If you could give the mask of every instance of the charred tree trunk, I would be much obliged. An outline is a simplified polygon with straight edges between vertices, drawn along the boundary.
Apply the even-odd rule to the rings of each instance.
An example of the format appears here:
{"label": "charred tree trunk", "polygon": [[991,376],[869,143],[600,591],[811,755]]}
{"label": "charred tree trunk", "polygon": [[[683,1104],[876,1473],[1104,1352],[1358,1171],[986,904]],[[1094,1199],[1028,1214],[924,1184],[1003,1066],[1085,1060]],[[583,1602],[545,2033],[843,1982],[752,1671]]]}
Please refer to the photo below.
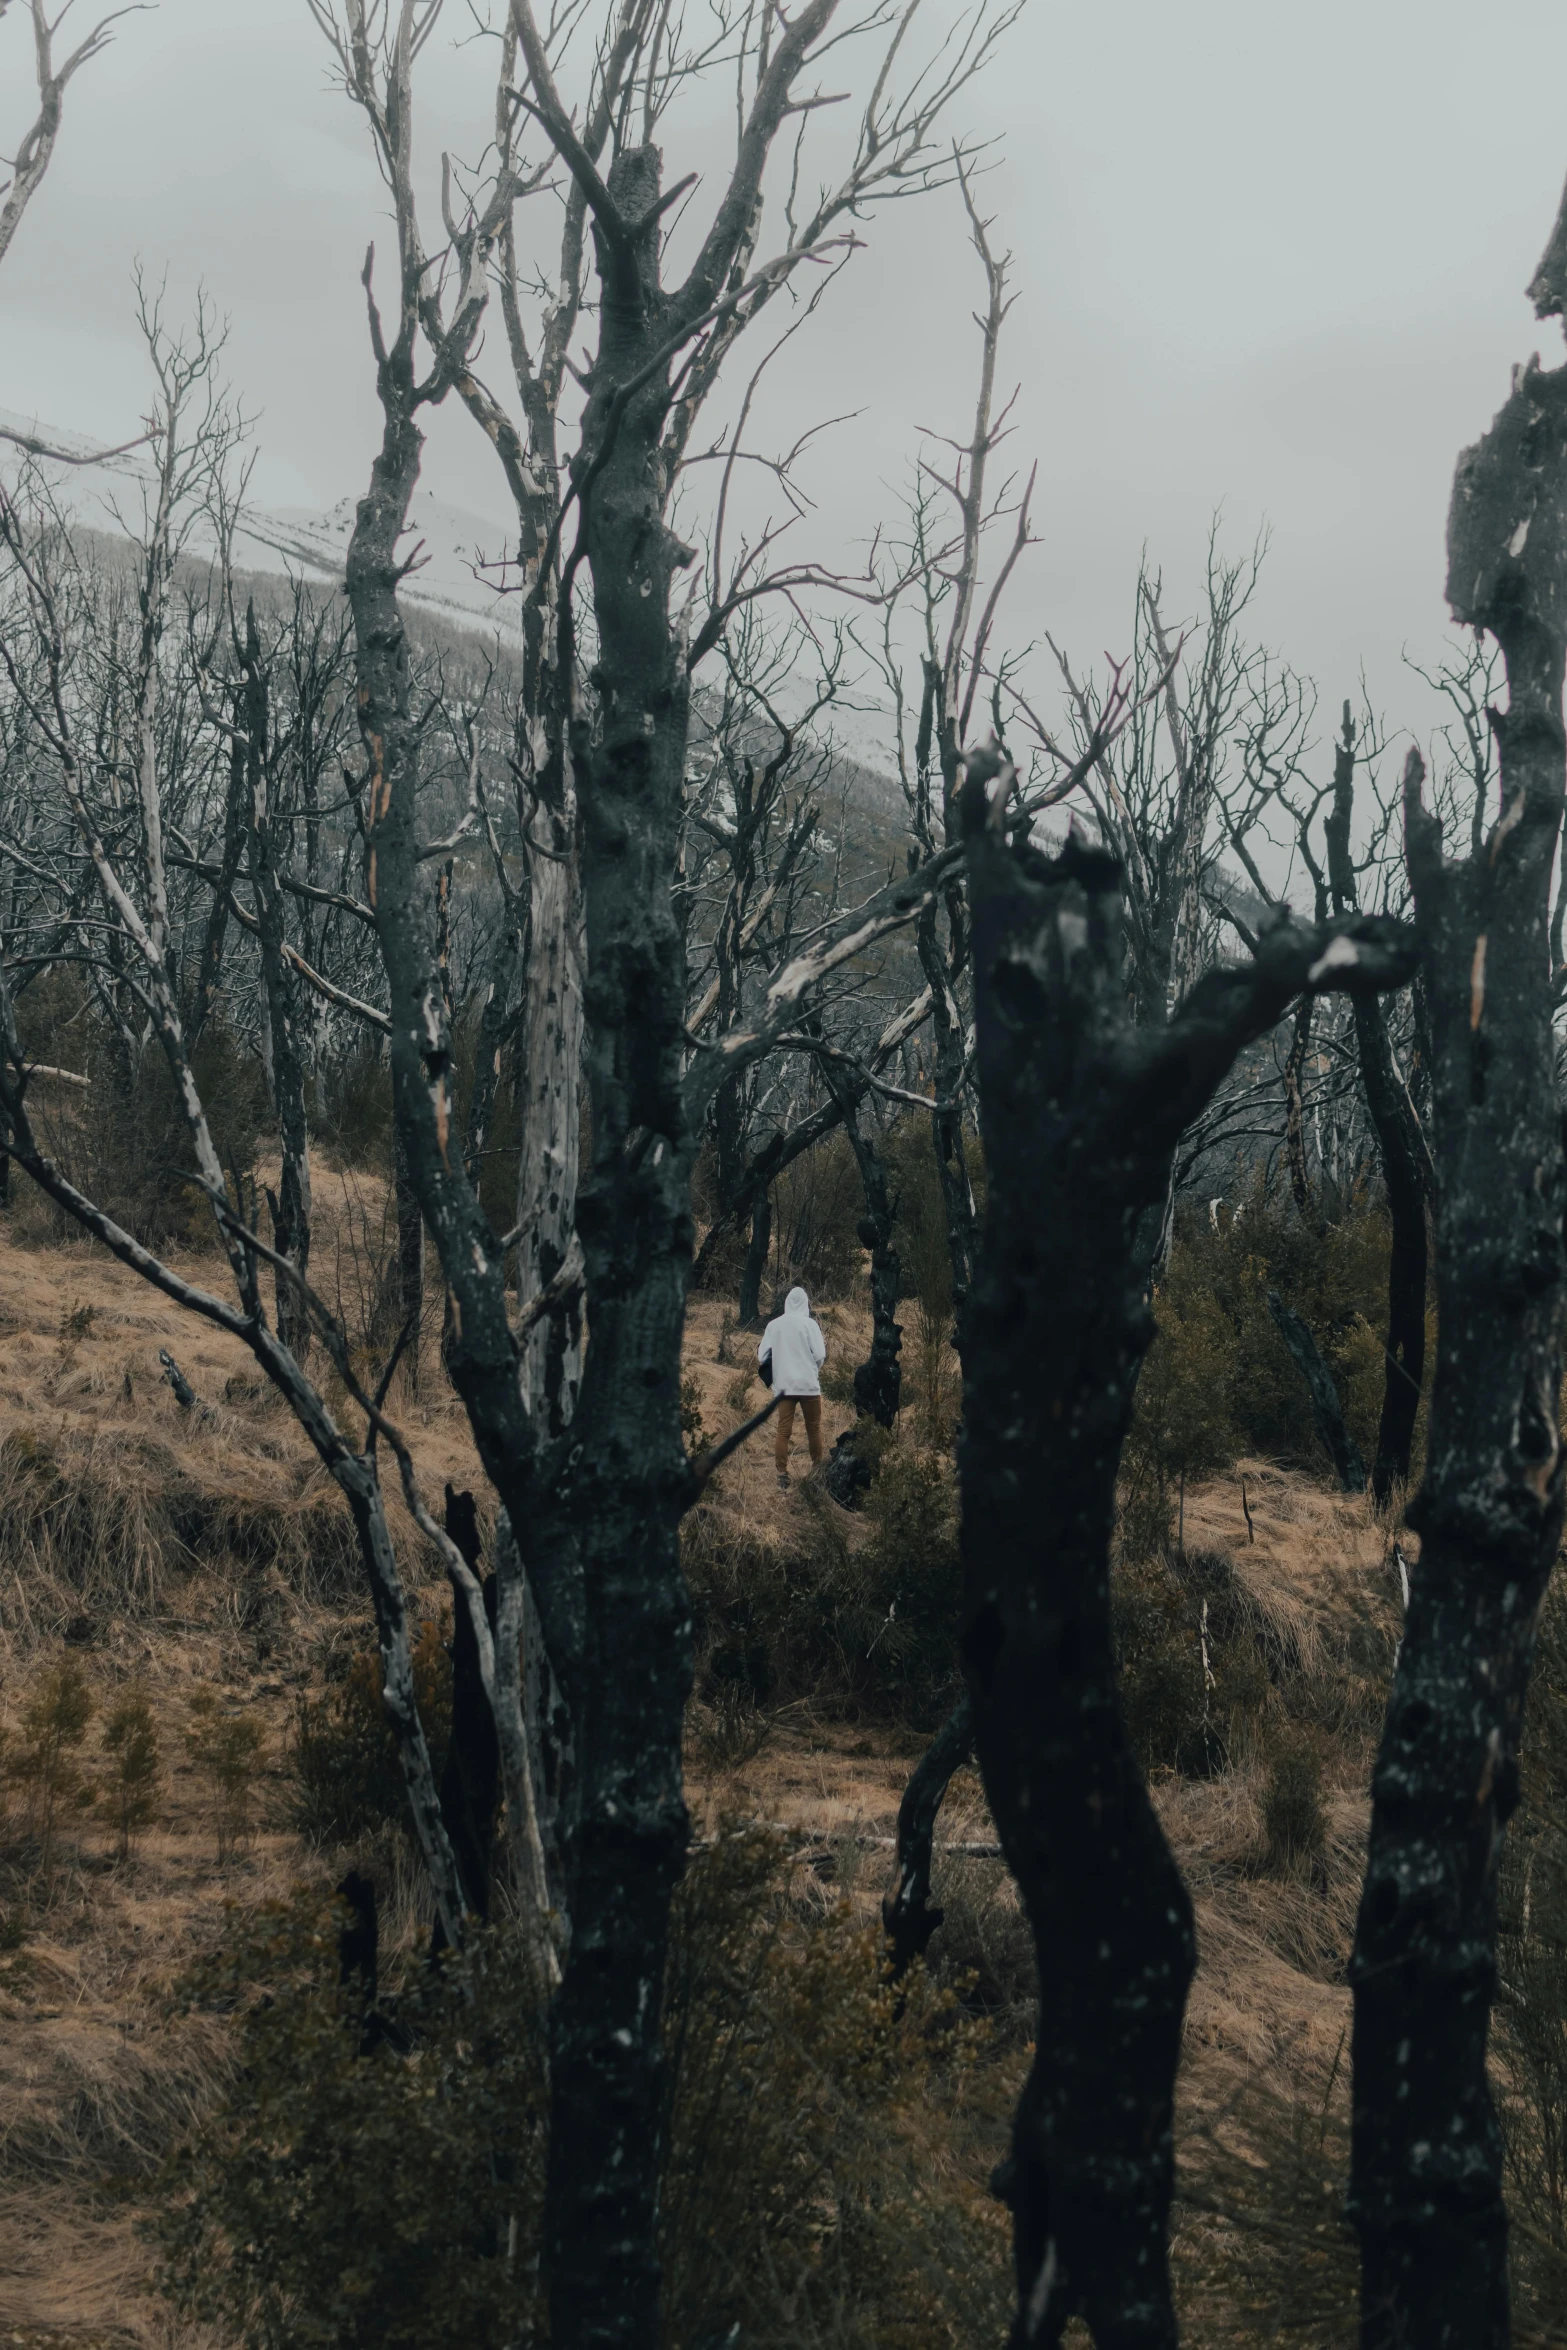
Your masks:
{"label": "charred tree trunk", "polygon": [[738,1310],[739,1322],[744,1329],[759,1329],[762,1325],[760,1301],[772,1236],[771,1188],[763,1181],[753,1194],[748,1245],[743,1265]]}
{"label": "charred tree trunk", "polygon": [[1267,1305],[1285,1346],[1306,1384],[1318,1433],[1332,1461],[1341,1490],[1351,1494],[1365,1491],[1366,1477],[1363,1461],[1346,1425],[1336,1383],[1308,1325],[1271,1290],[1267,1294]]}
{"label": "charred tree trunk", "polygon": [[[1368,1110],[1378,1138],[1392,1231],[1383,1401],[1371,1484],[1377,1502],[1385,1505],[1396,1485],[1407,1483],[1425,1364],[1427,1264],[1427,1152],[1417,1119],[1395,1065],[1382,1000],[1365,998],[1353,1006],[1358,1062]],[[1355,737],[1347,702],[1335,762],[1333,809],[1326,826],[1328,872],[1335,913],[1351,912],[1358,902],[1351,848]]]}
{"label": "charred tree trunk", "polygon": [[274,779],[271,772],[269,693],[253,602],[247,609],[239,656],[242,664],[249,859],[269,1033],[272,1088],[279,1122],[281,1166],[278,1194],[269,1196],[275,1248],[284,1262],[275,1272],[278,1335],[302,1367],[308,1358],[311,1330],[304,1289],[309,1269],[312,1214],[310,1157],[305,1084],[305,1041],[301,978],[287,955],[286,919],[280,878]]}
{"label": "charred tree trunk", "polygon": [[1136,1031],[1125,1014],[1119,867],[1074,836],[1057,860],[1006,842],[1003,800],[1012,775],[989,753],[972,757],[964,796],[987,1214],[966,1332],[962,1447],[963,1655],[986,1794],[1033,1929],[1041,1985],[1037,2045],[1000,2184],[1013,2212],[1018,2299],[1013,2344],[1057,2342],[1070,2315],[1081,2314],[1100,2350],[1163,2350],[1177,2340],[1165,2245],[1172,2180],[1173,2091],[1185,1997],[1194,1964],[1191,1908],[1119,1714],[1110,1619],[1109,1570],[1117,1471],[1142,1358],[1153,1332],[1137,1235],[1164,1192],[1174,1144],[1248,1042],[1270,1029],[1302,986],[1379,985],[1408,975],[1396,924],[1369,922],[1306,927],[1287,919],[1266,934],[1249,969],[1209,973],[1159,1031]]}
{"label": "charred tree trunk", "polygon": [[842,1111],[844,1127],[854,1154],[864,1196],[865,1212],[856,1230],[862,1245],[870,1252],[872,1335],[870,1355],[855,1370],[853,1390],[856,1411],[891,1429],[901,1401],[901,1330],[896,1313],[901,1277],[900,1255],[893,1243],[894,1205],[888,1194],[885,1169],[871,1137],[865,1133],[860,1117],[860,1100],[850,1078],[825,1057],[821,1064],[826,1081]]}
{"label": "charred tree trunk", "polygon": [[860,1241],[870,1252],[870,1287],[872,1311],[872,1348],[865,1362],[855,1368],[853,1394],[857,1413],[892,1428],[901,1403],[901,1328],[896,1313],[901,1277],[901,1261],[892,1239],[892,1209],[886,1197],[884,1170],[875,1160],[875,1198],[867,1184],[867,1213],[857,1228]]}
{"label": "charred tree trunk", "polygon": [[695,1147],[684,1099],[686,967],[674,901],[689,709],[689,673],[668,612],[672,578],[689,555],[664,524],[660,431],[668,411],[667,308],[659,287],[659,153],[650,146],[617,154],[608,181],[619,225],[595,230],[602,296],[598,356],[583,429],[597,475],[584,497],[583,537],[596,615],[601,734],[576,721],[573,746],[582,799],[591,1165],[578,1199],[590,1333],[577,1426],[593,1471],[573,1479],[565,1503],[581,1560],[586,1638],[576,1713],[578,1784],[571,1862],[572,1949],[551,2017],[551,2120],[546,2219],[552,2341],[559,2350],[656,2342],[659,2290],[655,2230],[662,2090],[661,1993],[670,1901],[684,1865],[689,1829],[681,1782],[682,1725],[692,1678],[690,1610],[680,1569],[678,1527],[691,1493],[679,1422],[680,1347],[693,1236],[689,1189]]}
{"label": "charred tree trunk", "polygon": [[400,1121],[394,1125],[394,1198],[396,1226],[399,1325],[410,1327],[403,1358],[412,1384],[417,1388],[424,1289],[424,1226],[419,1193],[409,1166],[407,1146]]}
{"label": "charred tree trunk", "polygon": [[[1421,807],[1422,765],[1412,752],[1405,773],[1406,847],[1431,1035],[1437,1210],[1438,1348],[1427,1473],[1408,1519],[1422,1537],[1374,1782],[1369,1856],[1351,1972],[1355,1998],[1352,2211],[1362,2244],[1364,2349],[1500,2350],[1510,2337],[1501,2140],[1485,2069],[1495,1972],[1497,1877],[1505,1824],[1518,1799],[1517,1757],[1535,1624],[1564,1524],[1564,1460],[1558,1417],[1567,1286],[1562,1138],[1553,1064],[1548,898],[1565,788],[1561,697],[1567,605],[1567,372],[1528,367],[1485,438],[1460,458],[1449,521],[1449,597],[1456,619],[1491,630],[1505,654],[1510,705],[1498,715],[1502,805],[1490,837],[1465,861],[1444,861],[1440,823]],[[1561,308],[1561,288],[1536,284],[1540,307]]]}
{"label": "charred tree trunk", "polygon": [[[495,1719],[484,1685],[476,1633],[463,1593],[454,1586],[451,1732],[439,1793],[442,1815],[471,1910],[481,1921],[489,1919],[492,1871],[491,1856],[500,1790],[500,1750]],[[445,1528],[471,1571],[478,1574],[481,1546],[474,1496],[446,1485]],[[498,1585],[494,1575],[483,1579],[484,1609],[493,1638],[497,1622]],[[432,1958],[446,1948],[445,1930],[437,1917],[432,1940]]]}
{"label": "charred tree trunk", "polygon": [[1315,1230],[1317,1223],[1312,1203],[1307,1163],[1304,1117],[1304,1080],[1314,1008],[1314,998],[1304,995],[1297,1009],[1284,1070],[1286,1109],[1286,1157],[1297,1211],[1303,1222]]}
{"label": "charred tree trunk", "polygon": [[[581,910],[576,901],[575,799],[562,786],[540,802],[535,822],[550,825],[550,854],[533,857],[521,1045],[521,1129],[516,1222],[521,1230],[517,1260],[517,1304],[524,1309],[544,1290],[563,1265],[575,1228],[581,1132],[580,1119],[583,1037]],[[572,1418],[581,1376],[581,1343],[577,1314],[546,1319],[532,1329],[523,1346],[524,1393],[546,1432],[557,1435]]]}
{"label": "charred tree trunk", "polygon": [[977,1215],[966,1155],[962,1106],[966,1077],[963,1023],[954,983],[967,958],[966,916],[960,889],[946,892],[948,944],[942,945],[936,901],[928,903],[915,927],[916,948],[931,997],[934,1087],[939,1106],[931,1113],[931,1128],[952,1273],[954,1333],[960,1352],[965,1309],[972,1282],[977,1239]]}

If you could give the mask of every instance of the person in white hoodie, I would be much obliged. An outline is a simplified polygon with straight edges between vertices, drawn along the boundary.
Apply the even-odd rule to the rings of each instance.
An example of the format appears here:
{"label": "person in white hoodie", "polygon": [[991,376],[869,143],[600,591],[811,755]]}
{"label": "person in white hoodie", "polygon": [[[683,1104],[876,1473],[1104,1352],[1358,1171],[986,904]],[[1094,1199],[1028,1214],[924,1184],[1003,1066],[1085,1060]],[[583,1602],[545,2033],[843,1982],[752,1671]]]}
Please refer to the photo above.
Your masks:
{"label": "person in white hoodie", "polygon": [[813,1466],[823,1458],[819,1372],[826,1356],[825,1340],[818,1324],[810,1315],[807,1292],[797,1285],[787,1293],[784,1313],[769,1322],[758,1346],[759,1362],[771,1356],[772,1391],[781,1398],[776,1418],[775,1457],[780,1491],[787,1491],[789,1453],[797,1403],[801,1410]]}

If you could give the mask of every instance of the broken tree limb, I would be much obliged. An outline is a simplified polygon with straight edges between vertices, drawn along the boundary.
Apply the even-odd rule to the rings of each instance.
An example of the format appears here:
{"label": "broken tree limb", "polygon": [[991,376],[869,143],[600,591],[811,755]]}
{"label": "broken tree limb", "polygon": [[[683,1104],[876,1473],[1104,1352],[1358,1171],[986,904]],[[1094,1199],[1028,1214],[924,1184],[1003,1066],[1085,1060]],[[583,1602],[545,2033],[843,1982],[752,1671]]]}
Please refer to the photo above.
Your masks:
{"label": "broken tree limb", "polygon": [[966,1692],[913,1770],[900,1805],[896,1843],[897,1869],[896,1881],[882,1903],[882,1921],[888,1938],[893,1975],[901,1977],[917,1957],[923,1957],[931,1938],[943,1920],[944,1910],[929,1903],[935,1822],[952,1778],[973,1753],[973,1701]]}
{"label": "broken tree limb", "polygon": [[165,1382],[170,1386],[181,1409],[187,1411],[199,1408],[199,1399],[170,1352],[166,1349],[159,1348],[159,1358]]}

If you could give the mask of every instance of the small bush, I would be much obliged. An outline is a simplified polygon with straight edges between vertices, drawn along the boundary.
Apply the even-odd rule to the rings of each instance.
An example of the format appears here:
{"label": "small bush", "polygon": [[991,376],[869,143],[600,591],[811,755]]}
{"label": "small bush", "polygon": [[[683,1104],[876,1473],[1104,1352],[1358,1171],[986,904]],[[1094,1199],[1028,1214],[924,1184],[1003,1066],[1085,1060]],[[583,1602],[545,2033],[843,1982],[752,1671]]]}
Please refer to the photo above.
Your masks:
{"label": "small bush", "polygon": [[965,2006],[987,2017],[1006,2040],[1020,2044],[1033,2036],[1037,2020],[1037,1970],[1032,1932],[1007,1870],[996,1860],[958,1855],[937,1858],[932,1894],[944,1917],[931,1943],[930,1964],[938,1982],[951,1987]]}
{"label": "small bush", "polygon": [[1157,1564],[1119,1571],[1112,1583],[1112,1615],[1122,1710],[1127,1732],[1145,1770],[1165,1768],[1203,1776],[1220,1767],[1224,1755],[1221,1723],[1205,1681],[1199,1630],[1171,1573]]}
{"label": "small bush", "polygon": [[1123,1713],[1129,1735],[1145,1770],[1167,1768],[1203,1777],[1223,1768],[1230,1755],[1239,1723],[1261,1711],[1270,1687],[1269,1655],[1278,1642],[1248,1604],[1227,1556],[1196,1551],[1176,1564],[1162,1556],[1120,1559],[1111,1578],[1112,1618]]}
{"label": "small bush", "polygon": [[154,2232],[162,2253],[161,2289],[186,2316],[236,2335],[252,2350],[400,2350],[426,2344],[499,2344],[538,2330],[524,2275],[503,2254],[514,2220],[537,2240],[540,2076],[533,2003],[518,1949],[496,1936],[474,1960],[417,1975],[400,1991],[399,2020],[419,2043],[413,2062],[383,2044],[364,2057],[354,1992],[337,1984],[337,1914],[311,1895],[234,1922],[221,1954],[193,1973],[184,1990],[192,2005],[242,2009],[239,2065],[228,2097],[166,2170]]}
{"label": "small bush", "polygon": [[960,1582],[955,1481],[949,1461],[899,1448],[885,1431],[862,1420],[854,1440],[879,1467],[865,1497],[866,1540],[850,1543],[845,1516],[813,1478],[799,1488],[803,1509],[762,1527],[709,1498],[688,1513],[682,1531],[682,1558],[696,1626],[698,1695],[716,1705],[727,1683],[740,1683],[753,1704],[773,1704],[802,1695],[928,1729],[945,1716],[958,1684],[957,1634]]}
{"label": "small bush", "polygon": [[1283,1874],[1319,1859],[1326,1845],[1327,1823],[1322,1804],[1322,1764],[1313,1743],[1297,1733],[1277,1736],[1270,1753],[1262,1801],[1267,1866]]}
{"label": "small bush", "polygon": [[[237,2064],[228,2094],[166,2173],[157,2221],[162,2288],[178,2310],[260,2350],[488,2350],[543,2335],[536,2285],[542,2174],[543,2075],[538,2011],[516,1946],[503,1929],[480,1938],[463,1961],[416,1973],[396,1997],[415,2055],[360,2054],[360,2018],[337,1983],[336,1916],[307,1897],[251,1921],[186,1987],[193,2002],[239,2011]],[[878,1937],[855,1931],[839,1905],[805,1910],[789,1901],[778,1839],[731,1833],[695,1857],[675,1902],[664,2002],[665,2095],[661,2233],[665,2350],[742,2340],[748,2349],[925,2350],[930,2343],[1001,2338],[1009,2299],[1005,2219],[980,2188],[949,2178],[938,2195],[923,2176],[924,2134],[977,2055],[982,2036],[923,1974],[895,1990],[880,1970]]]}
{"label": "small bush", "polygon": [[781,1298],[797,1282],[818,1300],[847,1298],[859,1274],[863,1254],[857,1227],[863,1208],[863,1192],[856,1163],[845,1134],[838,1130],[790,1165],[773,1188],[773,1275]]}
{"label": "small bush", "polygon": [[[355,1654],[335,1686],[319,1702],[301,1701],[291,1753],[293,1788],[290,1813],[293,1826],[313,1841],[348,1841],[385,1822],[396,1821],[411,1829],[401,1764],[382,1698],[383,1670],[378,1648]],[[420,1625],[411,1652],[415,1694],[437,1780],[444,1766],[451,1721],[451,1660],[438,1623],[428,1619]]]}
{"label": "small bush", "polygon": [[856,1552],[845,1551],[829,1578],[827,1595],[835,1633],[852,1686],[918,1730],[936,1727],[951,1705],[959,1683],[957,1639],[961,1581],[955,1482],[949,1463],[935,1454],[886,1448],[864,1504],[872,1535]]}

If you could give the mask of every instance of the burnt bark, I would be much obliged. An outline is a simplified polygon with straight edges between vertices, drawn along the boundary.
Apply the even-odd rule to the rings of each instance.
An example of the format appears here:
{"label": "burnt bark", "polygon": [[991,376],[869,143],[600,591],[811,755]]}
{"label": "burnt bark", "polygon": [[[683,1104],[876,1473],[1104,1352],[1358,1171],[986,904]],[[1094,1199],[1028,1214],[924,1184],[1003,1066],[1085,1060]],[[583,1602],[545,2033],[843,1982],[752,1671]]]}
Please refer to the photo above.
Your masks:
{"label": "burnt bark", "polygon": [[424,1224],[419,1192],[409,1164],[408,1148],[401,1123],[396,1123],[393,1138],[393,1172],[399,1324],[410,1330],[403,1352],[411,1383],[417,1388],[422,1327],[425,1260]]}
{"label": "burnt bark", "polygon": [[1267,1294],[1267,1305],[1285,1346],[1306,1384],[1319,1436],[1329,1454],[1341,1489],[1346,1492],[1363,1492],[1367,1481],[1363,1461],[1346,1424],[1336,1383],[1308,1325],[1271,1290]]}
{"label": "burnt bark", "polygon": [[972,1699],[965,1693],[916,1766],[901,1799],[897,1824],[897,1873],[894,1886],[882,1902],[882,1917],[893,1975],[901,1977],[924,1952],[946,1913],[930,1903],[935,1823],[952,1777],[972,1755],[974,1731]]}
{"label": "burnt bark", "polygon": [[[1377,1135],[1391,1225],[1391,1246],[1383,1402],[1372,1474],[1373,1497],[1382,1505],[1409,1478],[1414,1431],[1424,1375],[1426,1335],[1428,1160],[1420,1124],[1395,1064],[1383,999],[1356,1000],[1353,1009],[1358,1061],[1367,1107]],[[1328,873],[1335,913],[1353,912],[1358,902],[1351,846],[1356,741],[1347,703],[1335,761],[1332,811],[1325,826]]]}
{"label": "burnt bark", "polygon": [[864,1090],[857,1091],[852,1077],[824,1055],[821,1065],[826,1082],[839,1106],[861,1180],[865,1211],[856,1230],[861,1243],[869,1252],[872,1331],[870,1354],[854,1371],[853,1395],[857,1412],[891,1429],[901,1401],[901,1329],[896,1313],[901,1277],[901,1258],[893,1242],[895,1205],[888,1192],[885,1169],[872,1137],[865,1132],[859,1113]]}
{"label": "burnt bark", "polygon": [[1304,1116],[1304,1076],[1308,1055],[1315,999],[1304,995],[1297,1007],[1284,1068],[1286,1111],[1285,1147],[1293,1197],[1302,1222],[1316,1230],[1318,1222],[1313,1206],[1307,1164]]}
{"label": "burnt bark", "polygon": [[645,147],[620,152],[608,177],[617,224],[595,231],[601,291],[599,352],[583,432],[597,475],[585,497],[582,535],[597,620],[600,736],[579,719],[572,741],[582,801],[591,1166],[577,1198],[592,1343],[586,1355],[577,1438],[586,1414],[594,1473],[573,1483],[566,1505],[581,1556],[587,1637],[576,1714],[579,1782],[571,1861],[572,1949],[551,2020],[552,2103],[546,2222],[553,2341],[563,2350],[655,2339],[658,2274],[654,2236],[662,2081],[659,2023],[669,1904],[683,1867],[689,1830],[680,1774],[681,1728],[692,1676],[691,1621],[679,1565],[678,1529],[691,1486],[679,1429],[680,1342],[693,1237],[689,1185],[695,1146],[683,1098],[685,969],[674,902],[689,701],[688,672],[668,616],[671,582],[688,555],[664,524],[659,438],[668,409],[668,307],[658,285],[659,153]]}
{"label": "burnt bark", "polygon": [[747,1247],[742,1269],[738,1306],[739,1324],[744,1329],[760,1329],[763,1324],[760,1302],[772,1237],[771,1188],[763,1181],[753,1194]]}
{"label": "burnt bark", "polygon": [[1262,937],[1251,967],[1205,975],[1162,1029],[1136,1030],[1125,1004],[1120,868],[1074,835],[1056,860],[1008,842],[1003,826],[1009,771],[989,752],[970,757],[964,799],[987,1210],[964,1350],[962,1649],[986,1794],[1033,1929],[1041,1985],[1036,2051],[998,2187],[1012,2207],[1018,2299],[1013,2344],[1056,2342],[1075,2313],[1104,2350],[1159,2350],[1177,2340],[1165,2242],[1173,2172],[1173,2093],[1184,2003],[1195,1960],[1190,1905],[1119,1714],[1108,1600],[1116,1476],[1141,1360],[1154,1331],[1137,1235],[1164,1193],[1173,1146],[1247,1043],[1270,1029],[1302,987],[1385,985],[1408,975],[1397,925],[1372,920],[1308,927],[1286,918]]}
{"label": "burnt bark", "polygon": [[1441,824],[1421,807],[1422,764],[1414,752],[1405,771],[1405,837],[1431,1043],[1433,1154],[1436,1168],[1438,1345],[1426,1476],[1408,1519],[1422,1537],[1374,1782],[1370,1848],[1351,1971],[1355,2002],[1352,2206],[1363,2258],[1362,2344],[1375,2350],[1401,2343],[1497,2350],[1510,2339],[1501,2141],[1486,2074],[1486,2044],[1495,1980],[1497,1878],[1505,1825],[1518,1800],[1517,1757],[1536,1619],[1563,1531],[1564,1465],[1558,1418],[1567,1282],[1562,1220],[1567,1198],[1552,1046],[1548,895],[1563,803],[1562,673],[1567,634],[1567,372],[1528,367],[1486,435],[1459,459],[1449,520],[1449,597],[1456,618],[1493,633],[1506,659],[1508,711],[1496,714],[1502,806],[1488,838],[1459,862],[1443,858]]}
{"label": "burnt bark", "polygon": [[276,837],[280,819],[271,759],[271,723],[269,682],[253,602],[247,606],[243,639],[234,634],[243,679],[240,702],[245,740],[245,807],[250,869],[268,1025],[272,1089],[279,1122],[281,1166],[278,1192],[269,1194],[274,1246],[283,1262],[275,1270],[277,1328],[280,1339],[302,1367],[308,1358],[311,1330],[304,1292],[309,1270],[312,1212],[310,1158],[306,1100],[302,979],[287,953],[286,917],[279,870],[288,864],[288,851]]}
{"label": "burnt bark", "polygon": [[244,688],[236,695],[235,728],[230,740],[230,772],[225,804],[224,836],[220,864],[215,874],[195,986],[191,1001],[187,1048],[193,1052],[218,999],[232,895],[244,852],[246,836],[246,746],[243,733]]}

